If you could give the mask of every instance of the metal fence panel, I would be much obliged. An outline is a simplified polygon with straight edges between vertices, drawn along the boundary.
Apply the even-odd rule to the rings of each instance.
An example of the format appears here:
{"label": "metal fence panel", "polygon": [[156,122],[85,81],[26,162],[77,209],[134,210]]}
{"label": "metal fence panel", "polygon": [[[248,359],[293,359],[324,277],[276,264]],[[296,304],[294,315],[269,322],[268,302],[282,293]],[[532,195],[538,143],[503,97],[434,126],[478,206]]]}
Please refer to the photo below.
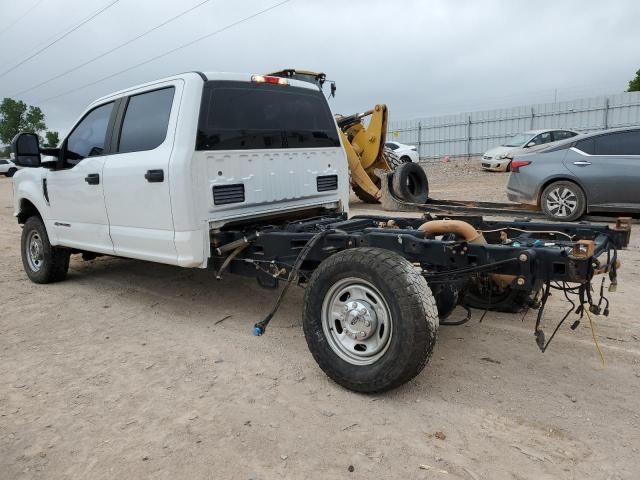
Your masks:
{"label": "metal fence panel", "polygon": [[520,132],[532,129],[565,128],[586,132],[603,129],[640,125],[640,92],[631,92],[552,103],[526,105],[505,109],[499,109],[449,115],[419,119],[388,122],[389,138],[404,143],[416,145],[421,159],[434,159],[446,156],[476,156],[493,147],[502,143],[512,136]]}

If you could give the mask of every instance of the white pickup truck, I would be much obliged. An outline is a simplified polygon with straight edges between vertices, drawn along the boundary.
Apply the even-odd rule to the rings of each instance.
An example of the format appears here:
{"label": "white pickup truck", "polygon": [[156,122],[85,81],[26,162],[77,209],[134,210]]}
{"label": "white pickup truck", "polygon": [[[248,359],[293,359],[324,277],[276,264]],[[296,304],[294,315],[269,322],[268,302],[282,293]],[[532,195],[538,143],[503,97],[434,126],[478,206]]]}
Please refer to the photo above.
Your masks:
{"label": "white pickup truck", "polygon": [[[492,304],[492,299],[506,303],[528,296],[550,282],[579,282],[585,289],[596,271],[615,271],[615,263],[600,264],[597,257],[625,244],[629,232],[601,226],[515,222],[485,222],[476,216],[473,225],[463,221],[365,216],[347,218],[349,188],[347,163],[334,118],[320,88],[314,83],[273,76],[193,72],[177,75],[114,93],[91,103],[57,149],[41,149],[36,134],[18,133],[13,143],[16,164],[23,167],[14,177],[15,216],[23,227],[21,251],[26,275],[36,283],[58,282],[67,276],[70,254],[82,254],[84,258],[112,255],[179,266],[216,269],[219,279],[225,271],[256,276],[262,287],[275,288],[281,280],[287,282],[273,310],[253,330],[262,335],[288,287],[293,283],[306,287],[302,323],[309,348],[322,369],[339,384],[356,391],[371,392],[391,389],[418,375],[430,357],[439,327],[462,298]],[[576,239],[589,242],[588,255],[574,249]]]}

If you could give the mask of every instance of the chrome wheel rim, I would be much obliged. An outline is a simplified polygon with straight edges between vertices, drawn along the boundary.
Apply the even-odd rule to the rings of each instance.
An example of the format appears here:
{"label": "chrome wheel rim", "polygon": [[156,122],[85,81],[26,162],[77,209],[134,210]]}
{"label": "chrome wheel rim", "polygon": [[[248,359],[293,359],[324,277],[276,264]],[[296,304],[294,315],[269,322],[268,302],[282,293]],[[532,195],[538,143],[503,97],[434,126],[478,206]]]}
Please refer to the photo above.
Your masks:
{"label": "chrome wheel rim", "polygon": [[576,194],[570,189],[563,186],[559,186],[550,191],[546,199],[546,205],[549,212],[554,216],[563,218],[571,216],[576,211],[578,204],[578,199]]}
{"label": "chrome wheel rim", "polygon": [[389,346],[392,336],[393,323],[389,308],[381,293],[370,283],[358,278],[346,278],[335,283],[328,291],[323,302],[321,315],[323,331],[332,350],[343,360],[353,365],[368,365],[374,363],[384,355]]}
{"label": "chrome wheel rim", "polygon": [[44,263],[44,246],[43,241],[40,235],[36,230],[29,233],[26,244],[26,256],[29,267],[32,271],[37,272],[41,269]]}

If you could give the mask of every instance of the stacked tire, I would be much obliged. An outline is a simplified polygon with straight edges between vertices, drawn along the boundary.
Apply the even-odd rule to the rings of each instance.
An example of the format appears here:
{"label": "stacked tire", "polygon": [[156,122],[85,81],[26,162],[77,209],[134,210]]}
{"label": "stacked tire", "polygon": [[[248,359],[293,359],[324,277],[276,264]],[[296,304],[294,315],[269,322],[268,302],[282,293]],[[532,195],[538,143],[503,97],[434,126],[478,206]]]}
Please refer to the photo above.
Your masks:
{"label": "stacked tire", "polygon": [[408,203],[422,204],[426,203],[428,199],[429,189],[427,177],[423,168],[418,163],[403,163],[394,171],[390,187],[393,195],[398,199]]}

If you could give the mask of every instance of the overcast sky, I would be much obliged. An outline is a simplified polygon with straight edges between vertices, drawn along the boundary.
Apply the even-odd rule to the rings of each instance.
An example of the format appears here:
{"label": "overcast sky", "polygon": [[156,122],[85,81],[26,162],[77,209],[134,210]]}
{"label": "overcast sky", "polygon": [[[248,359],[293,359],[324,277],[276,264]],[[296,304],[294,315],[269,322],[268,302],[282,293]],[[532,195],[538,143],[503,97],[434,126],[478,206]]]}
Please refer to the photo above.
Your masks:
{"label": "overcast sky", "polygon": [[[346,114],[367,109],[376,103],[387,103],[392,119],[405,119],[541,102],[624,91],[640,64],[640,0],[568,0],[564,1],[496,0],[349,0],[294,0],[163,58],[102,81],[100,80],[278,3],[282,0],[210,0],[190,13],[119,50],[65,76],[19,96],[27,103],[42,107],[49,127],[66,133],[86,105],[98,97],[121,88],[184,71],[227,71],[261,73],[289,66],[323,71],[338,84],[337,97],[330,102],[333,111]],[[98,16],[40,54],[0,78],[0,97],[8,97],[68,70],[156,26],[203,0],[120,0]],[[114,0],[0,0],[0,75]]]}

